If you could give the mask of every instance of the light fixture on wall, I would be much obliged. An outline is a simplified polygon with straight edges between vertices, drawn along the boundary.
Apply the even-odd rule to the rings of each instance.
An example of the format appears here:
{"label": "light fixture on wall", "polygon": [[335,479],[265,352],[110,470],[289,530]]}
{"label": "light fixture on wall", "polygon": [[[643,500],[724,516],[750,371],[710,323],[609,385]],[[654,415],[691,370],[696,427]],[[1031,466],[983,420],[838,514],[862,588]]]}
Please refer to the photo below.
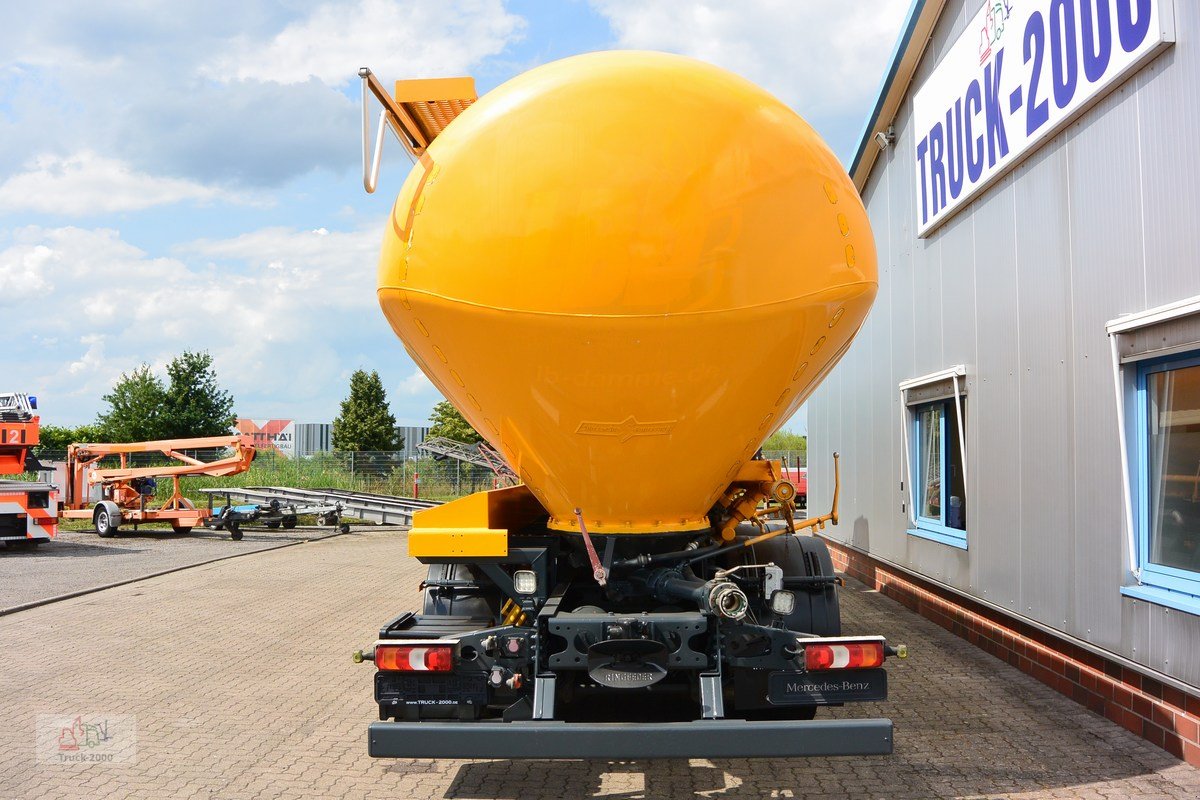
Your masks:
{"label": "light fixture on wall", "polygon": [[886,150],[894,143],[895,137],[894,128],[890,125],[889,127],[876,133],[874,138],[880,149],[881,150]]}

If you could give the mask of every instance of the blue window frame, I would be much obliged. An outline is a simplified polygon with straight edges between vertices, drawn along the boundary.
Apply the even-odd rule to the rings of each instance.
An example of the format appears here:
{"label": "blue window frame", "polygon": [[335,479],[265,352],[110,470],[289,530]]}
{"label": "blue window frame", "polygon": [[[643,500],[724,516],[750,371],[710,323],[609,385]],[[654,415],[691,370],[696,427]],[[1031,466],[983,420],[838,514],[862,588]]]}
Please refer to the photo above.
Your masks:
{"label": "blue window frame", "polygon": [[910,534],[964,549],[967,549],[966,520],[966,496],[958,413],[961,407],[965,413],[965,401],[951,398],[914,406],[911,433],[912,446],[910,451],[913,462],[911,466],[914,528],[909,530]]}
{"label": "blue window frame", "polygon": [[1141,585],[1123,588],[1123,593],[1200,614],[1200,355],[1194,353],[1140,363],[1136,380],[1135,495],[1135,526]]}

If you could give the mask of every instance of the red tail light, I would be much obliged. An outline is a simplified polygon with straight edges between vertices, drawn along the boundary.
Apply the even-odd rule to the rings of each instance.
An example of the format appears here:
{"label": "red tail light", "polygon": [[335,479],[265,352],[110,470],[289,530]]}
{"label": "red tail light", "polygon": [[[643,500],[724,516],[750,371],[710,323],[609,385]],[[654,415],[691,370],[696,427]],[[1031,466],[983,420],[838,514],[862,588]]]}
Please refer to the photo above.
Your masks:
{"label": "red tail light", "polygon": [[441,646],[419,645],[376,645],[374,656],[376,669],[384,671],[419,672],[427,671],[436,672],[450,672],[453,667],[453,647],[449,645]]}
{"label": "red tail light", "polygon": [[855,669],[874,668],[882,665],[885,657],[883,641],[868,641],[856,642],[848,641],[836,643],[815,643],[805,645],[805,664],[807,670],[812,671],[839,669]]}

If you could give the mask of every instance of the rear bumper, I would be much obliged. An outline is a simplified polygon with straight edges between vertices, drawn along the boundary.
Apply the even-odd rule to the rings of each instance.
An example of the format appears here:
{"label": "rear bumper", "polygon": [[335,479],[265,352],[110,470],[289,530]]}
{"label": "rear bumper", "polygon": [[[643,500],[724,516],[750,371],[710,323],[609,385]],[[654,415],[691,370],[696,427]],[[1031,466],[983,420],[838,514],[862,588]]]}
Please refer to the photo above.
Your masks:
{"label": "rear bumper", "polygon": [[841,719],[823,720],[754,722],[735,720],[705,720],[681,723],[572,723],[548,721],[512,722],[376,722],[368,727],[368,755],[381,758],[610,759],[773,757],[857,755],[885,755],[893,752],[893,725],[889,719]]}

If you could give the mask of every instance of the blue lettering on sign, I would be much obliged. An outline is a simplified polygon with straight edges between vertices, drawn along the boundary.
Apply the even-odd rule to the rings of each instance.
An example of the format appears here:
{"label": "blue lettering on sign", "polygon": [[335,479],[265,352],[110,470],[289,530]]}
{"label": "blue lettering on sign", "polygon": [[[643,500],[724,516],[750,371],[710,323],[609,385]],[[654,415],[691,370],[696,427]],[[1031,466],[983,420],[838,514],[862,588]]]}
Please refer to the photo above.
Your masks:
{"label": "blue lettering on sign", "polygon": [[932,213],[936,215],[947,204],[945,167],[943,162],[944,152],[944,144],[942,124],[935,123],[929,134],[930,148],[930,173],[932,185]]}
{"label": "blue lettering on sign", "polygon": [[1081,0],[1080,9],[1080,20],[1083,37],[1083,58],[1084,74],[1087,81],[1093,83],[1102,77],[1108,65],[1111,55],[1111,25],[1109,0]]}
{"label": "blue lettering on sign", "polygon": [[952,199],[957,199],[961,193],[963,185],[963,164],[964,156],[962,108],[962,100],[957,100],[952,110],[947,111],[946,116],[947,148],[947,162],[949,181],[949,191]]}
{"label": "blue lettering on sign", "polygon": [[1149,30],[1150,14],[1150,0],[1117,0],[1117,10],[1119,37],[1123,49],[1127,52],[1133,52],[1142,44]]}
{"label": "blue lettering on sign", "polygon": [[1008,121],[1019,125],[1022,112],[1026,140],[1050,122],[1051,99],[1056,109],[1068,109],[1085,87],[1103,81],[1113,64],[1113,52],[1118,43],[1125,52],[1134,52],[1147,41],[1153,8],[1150,0],[1050,0],[1047,14],[1033,10],[1019,35],[1025,79],[1009,90],[1002,90],[1005,49],[1001,44],[1004,27],[1013,9],[1008,0],[997,0],[989,6],[984,29],[980,34],[980,60],[982,72],[964,83],[961,93],[917,141],[916,152],[920,193],[920,218],[923,226],[966,192],[1009,155]]}
{"label": "blue lettering on sign", "polygon": [[917,155],[920,172],[920,183],[922,223],[928,222],[928,205],[927,194],[926,167],[925,160],[928,148],[928,136],[917,145]]}
{"label": "blue lettering on sign", "polygon": [[1006,156],[1009,150],[1003,116],[1000,104],[1000,82],[1003,63],[1004,50],[1000,49],[997,53],[993,64],[985,66],[984,78],[985,116],[987,128],[988,158],[988,167],[994,166],[997,160]]}
{"label": "blue lettering on sign", "polygon": [[983,136],[973,137],[973,127],[975,119],[982,109],[981,85],[978,80],[973,80],[969,86],[966,95],[965,136],[968,179],[970,183],[976,182],[982,174],[984,149]]}

